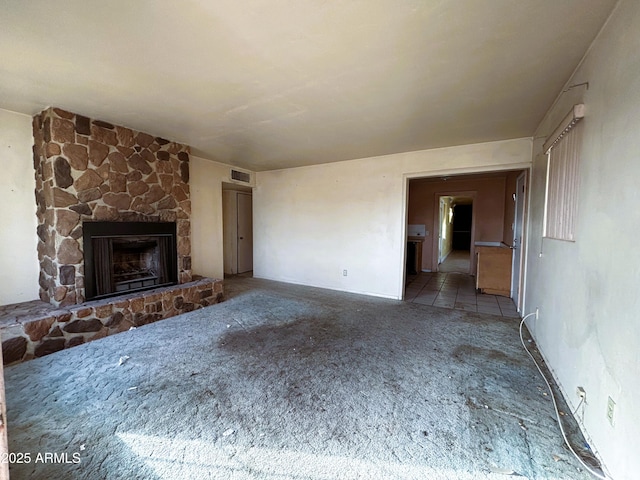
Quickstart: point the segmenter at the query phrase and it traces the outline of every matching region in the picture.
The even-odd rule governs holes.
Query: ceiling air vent
[[[231,178],[234,180],[240,181],[241,182],[250,183],[250,173],[238,171],[232,169],[231,172]]]

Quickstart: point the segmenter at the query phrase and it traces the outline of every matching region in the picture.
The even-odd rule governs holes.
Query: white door
[[[524,216],[525,210],[526,188],[526,174],[522,173],[517,179],[516,185],[514,226],[513,231],[514,235],[512,249],[513,247],[512,266],[511,289],[511,297],[519,311],[520,309],[520,284],[522,257],[522,245]]]
[[[237,193],[237,273],[245,273],[253,270],[253,253],[252,230],[252,195],[247,193]]]

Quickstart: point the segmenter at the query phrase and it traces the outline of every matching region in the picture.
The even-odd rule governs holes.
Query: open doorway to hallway
[[[404,298],[412,302],[422,296],[420,303],[436,305],[432,290],[424,288],[436,281],[444,281],[442,275],[446,275],[448,283],[457,282],[457,287],[466,289],[460,298],[452,298],[451,291],[442,292],[440,306],[453,305],[447,308],[469,308],[474,311],[494,310],[488,313],[502,314],[502,306],[509,315],[515,307],[511,299],[521,299],[523,259],[522,248],[525,244],[526,232],[526,170],[517,170],[408,179],[407,228],[407,245],[416,241],[416,232],[423,232],[419,261],[420,265],[411,270],[406,269]],[[479,247],[513,252],[513,264],[506,273],[506,282],[512,287],[505,297],[488,298],[476,292],[478,288],[486,288],[476,282],[477,267],[478,263],[476,252]]]
[[[470,274],[472,271],[471,266],[473,223],[473,197],[440,195],[438,246],[438,262],[437,271],[449,273],[453,272]]]
[[[463,250],[452,250],[447,256],[444,261],[439,264],[438,268],[438,272],[447,273],[458,273],[469,274],[470,268],[470,252],[467,248]]]

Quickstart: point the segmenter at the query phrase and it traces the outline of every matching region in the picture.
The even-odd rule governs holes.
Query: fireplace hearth
[[[83,236],[85,271],[85,284],[87,300],[105,298],[115,295],[176,284],[177,276],[176,224],[172,222],[84,222],[83,227]]]

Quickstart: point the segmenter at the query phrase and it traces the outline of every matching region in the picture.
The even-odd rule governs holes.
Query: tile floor
[[[444,308],[456,309],[516,318],[520,317],[512,300],[507,297],[477,293],[475,287],[475,278],[467,274],[457,273],[431,273],[423,272],[417,275],[411,275],[407,277],[405,289],[405,301]]]

